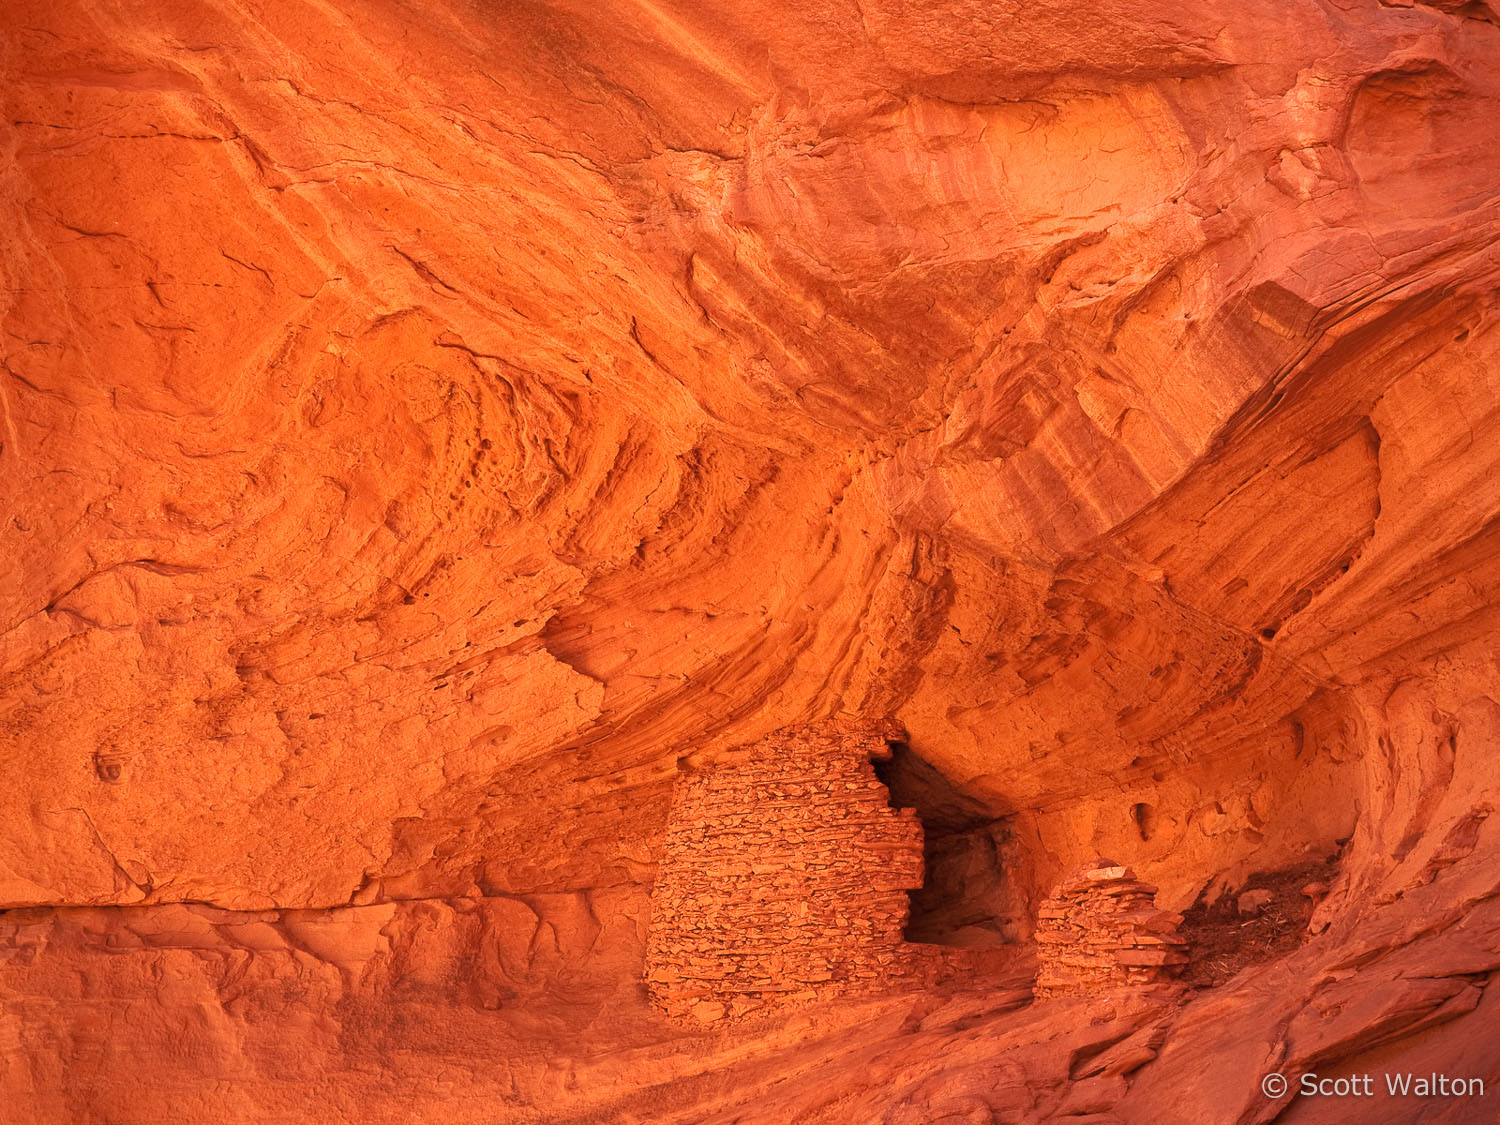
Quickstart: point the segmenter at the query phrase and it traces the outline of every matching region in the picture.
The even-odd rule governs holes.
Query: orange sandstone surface
[[[1184,1123],[1494,1121],[1500,1108],[1500,482],[1500,9],[1490,0],[1205,0],[1201,3],[914,0],[6,0],[0,28],[0,1122]],[[1212,976],[1123,963],[1088,887],[1107,855],[1134,935],[1193,942],[1166,922],[1236,902],[1276,939],[1238,956],[1233,919],[1218,924]],[[1377,1076],[1371,1101],[1267,1093],[1269,1073]],[[1387,1096],[1384,1071],[1485,1080],[1481,1096]],[[1036,986],[1040,944],[1072,951],[1062,987]]]

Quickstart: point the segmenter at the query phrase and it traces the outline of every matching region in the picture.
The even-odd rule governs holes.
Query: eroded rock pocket
[[[1184,912],[1179,934],[1187,940],[1191,959],[1183,974],[1184,983],[1197,988],[1212,988],[1227,982],[1244,968],[1290,954],[1309,938],[1308,925],[1316,905],[1327,893],[1338,871],[1338,856],[1310,861],[1276,872],[1256,873],[1237,893],[1226,894],[1213,903],[1201,902]]]

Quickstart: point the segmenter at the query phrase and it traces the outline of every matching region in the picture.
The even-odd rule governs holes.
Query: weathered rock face
[[[1498,1073],[1495,1020],[1499,886],[1500,594],[1500,143],[1500,17],[1492,3],[1298,3],[656,2],[9,0],[0,19],[0,725],[7,783],[0,787],[0,1102],[30,1121],[538,1119],[983,1120],[1110,1112],[1125,1121],[1267,1120],[1264,1071],[1392,1066]],[[894,715],[965,805],[916,901],[933,939],[1027,943],[1047,890],[1099,853],[1131,866],[1170,910],[1335,853],[1341,866],[1300,950],[1196,998],[1024,1003],[1025,986],[847,1000],[708,1040],[652,1015],[640,976],[677,761],[836,714]],[[1432,1111],[1411,1100],[1379,1107],[1390,1121]],[[1286,1115],[1311,1121],[1340,1107],[1305,1100]]]
[[[839,995],[888,991],[917,969],[903,938],[910,904],[907,892],[922,887],[922,831],[913,812],[890,808],[888,792],[875,777],[871,762],[891,757],[886,737],[896,731],[839,723],[780,731],[717,761],[710,769],[678,779],[661,862],[653,888],[644,973],[653,1004],[669,1015],[709,1022]]]

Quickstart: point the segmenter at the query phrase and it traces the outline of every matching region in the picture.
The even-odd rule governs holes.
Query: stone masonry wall
[[[1036,934],[1039,974],[1035,992],[1038,999],[1053,996],[1091,996],[1123,986],[1143,986],[1171,981],[1188,961],[1185,941],[1176,933],[1183,916],[1155,908],[1156,888],[1137,879],[1131,869],[1101,858],[1060,885],[1039,910]]]
[[[887,790],[876,778],[870,762],[890,756],[887,739],[901,734],[879,724],[827,724],[782,730],[677,781],[663,859],[653,893],[645,975],[652,1002],[668,1015],[711,1021],[836,994],[872,990],[912,970],[902,934],[909,910],[908,891],[922,884],[922,830],[914,812],[890,808]]]

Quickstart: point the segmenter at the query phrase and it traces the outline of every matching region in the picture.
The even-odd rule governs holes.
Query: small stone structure
[[[923,831],[914,812],[894,809],[870,762],[890,757],[890,741],[904,734],[889,724],[828,724],[782,730],[677,780],[662,861],[653,891],[645,976],[652,1003],[668,1015],[710,1022],[833,995],[876,990],[914,972],[913,956],[902,938],[909,911],[908,890],[922,886]]]
[[[1168,981],[1177,975],[1188,960],[1185,941],[1176,934],[1183,916],[1155,908],[1156,888],[1138,880],[1129,868],[1101,858],[1061,884],[1039,910],[1037,929],[1039,972],[1035,993],[1038,998],[1057,996],[1090,996],[1125,986],[1142,986]]]

